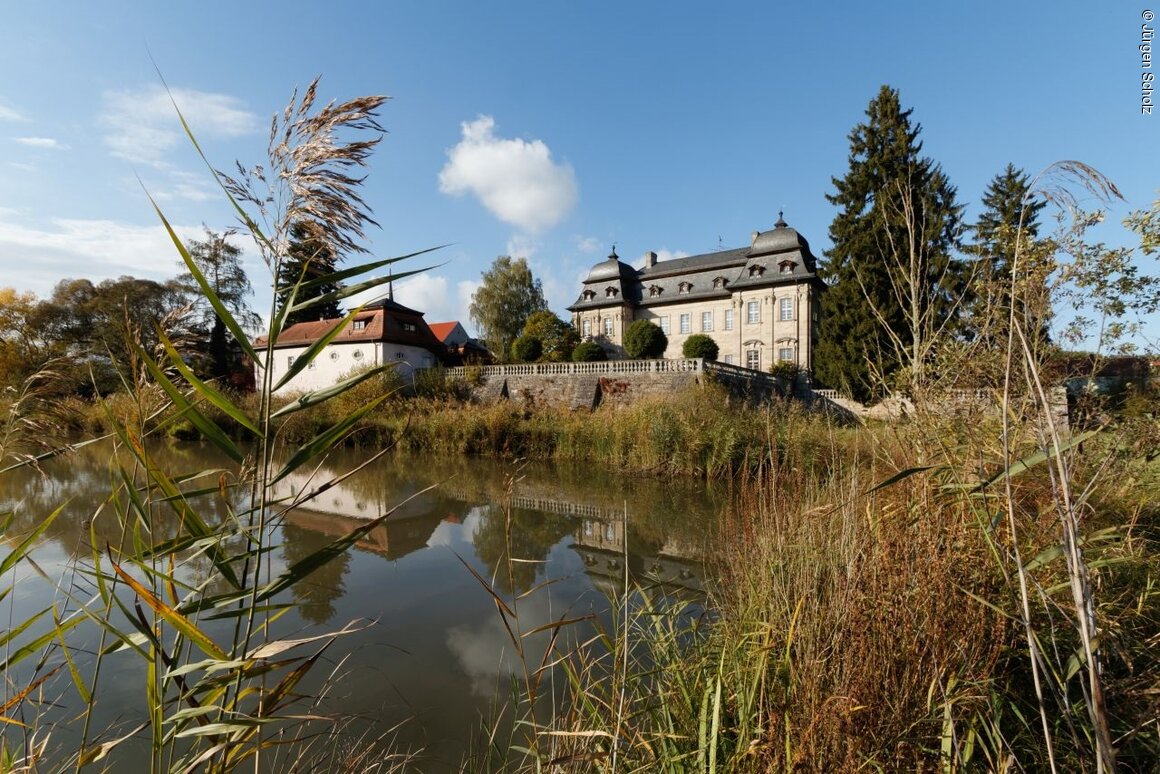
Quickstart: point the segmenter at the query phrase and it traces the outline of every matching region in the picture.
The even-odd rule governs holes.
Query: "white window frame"
[[[713,332],[713,311],[703,311],[701,315],[701,332]]]
[[[794,320],[794,299],[791,297],[784,297],[779,300],[779,320],[784,321],[790,321]]]
[[[747,324],[758,324],[761,322],[760,311],[760,301],[756,300],[747,301]]]
[[[733,308],[729,308],[724,311],[724,330],[729,331],[733,330]]]
[[[583,337],[591,337],[591,319],[583,319],[581,324],[582,332]]]
[[[760,370],[760,349],[755,348],[746,351],[746,367],[755,370]]]
[[[778,358],[779,362],[793,362],[796,360],[794,347],[790,346],[784,346],[778,348]]]
[[[689,334],[691,331],[691,313],[682,313],[679,318],[680,326],[679,330],[681,334]]]
[[[659,326],[661,330],[666,336],[670,334],[670,316],[661,316],[659,319]]]
[[[603,324],[604,335],[607,337],[612,337],[614,334],[614,321],[612,317],[608,317],[604,319]]]
[[[735,356],[731,355],[725,355],[723,362],[728,365],[735,365]]]

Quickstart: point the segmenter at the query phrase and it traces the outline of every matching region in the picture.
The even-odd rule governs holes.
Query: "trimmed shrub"
[[[694,334],[685,341],[682,348],[682,353],[685,358],[700,358],[706,360],[716,360],[719,353],[719,348],[716,342],[709,336],[702,334]]]
[[[607,360],[607,354],[603,348],[598,344],[594,342],[581,342],[572,352],[572,360],[575,362],[594,362]]]
[[[668,339],[660,327],[648,320],[637,320],[630,324],[624,334],[624,348],[628,357],[635,359],[663,357],[665,351],[668,345]]]
[[[543,343],[538,337],[527,335],[523,335],[515,339],[511,347],[511,353],[513,360],[517,362],[528,363],[537,361],[543,352]]]

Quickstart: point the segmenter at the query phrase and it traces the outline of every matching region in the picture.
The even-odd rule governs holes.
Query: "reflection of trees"
[[[334,601],[342,597],[344,593],[343,579],[348,570],[350,562],[350,552],[344,552],[316,570],[292,587],[292,594],[303,618],[317,625],[326,624],[335,614]],[[332,538],[287,522],[282,525],[282,555],[288,565],[305,558],[330,542]]]
[[[543,563],[552,547],[572,531],[573,522],[566,517],[522,509],[512,508],[507,511],[493,505],[488,507],[473,537],[473,543],[477,555],[486,565],[495,579],[496,588],[505,593],[521,593],[529,589],[543,573]],[[509,561],[513,559],[532,561]]]

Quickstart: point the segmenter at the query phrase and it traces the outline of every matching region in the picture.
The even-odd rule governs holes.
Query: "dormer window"
[[[787,275],[792,274],[796,265],[793,261],[782,261],[779,265],[780,274]]]
[[[688,294],[691,290],[693,286],[691,282],[681,282],[679,286],[679,294]]]
[[[649,288],[649,296],[654,297],[660,296],[664,289],[658,285],[653,284]]]
[[[728,280],[723,277],[719,276],[714,278],[713,285],[715,289],[720,289],[724,288],[727,284]]]
[[[765,271],[765,267],[760,265],[754,265],[749,267],[749,277],[758,277],[762,275]]]
[[[584,300],[589,301],[595,298],[595,291],[589,289],[583,291],[582,297],[583,295]]]
[[[610,286],[606,288],[606,297],[610,298],[617,297],[619,290],[614,287]]]

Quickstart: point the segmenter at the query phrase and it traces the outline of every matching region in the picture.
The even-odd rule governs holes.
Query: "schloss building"
[[[682,346],[689,335],[704,334],[717,341],[720,361],[763,371],[783,360],[812,372],[812,355],[818,336],[820,297],[826,286],[817,275],[816,259],[805,239],[779,216],[773,230],[753,233],[750,246],[661,262],[652,251],[645,254],[643,268],[637,269],[620,261],[615,252],[592,268],[575,303],[570,308],[574,325],[584,338],[599,342],[614,356],[623,356],[622,342],[625,328],[636,320],[648,320],[658,325],[669,338],[665,358],[681,358]]]

